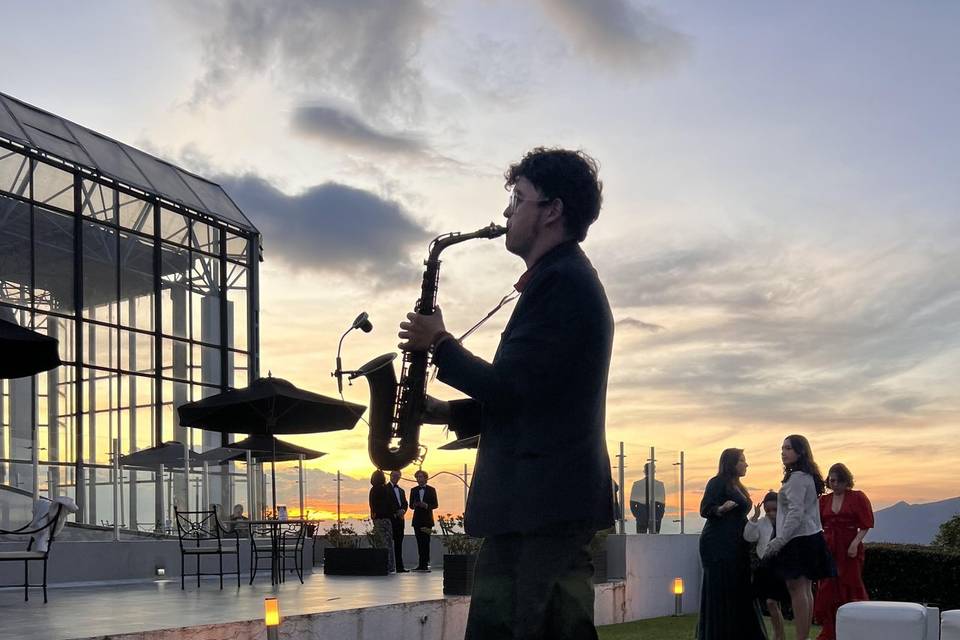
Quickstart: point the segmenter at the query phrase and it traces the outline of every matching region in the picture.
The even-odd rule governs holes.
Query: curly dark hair
[[[828,475],[834,474],[839,480],[845,484],[848,489],[852,489],[854,486],[854,477],[852,473],[846,465],[842,463],[835,463],[829,468]]]
[[[598,218],[602,202],[602,183],[598,178],[598,162],[581,150],[574,151],[560,148],[537,147],[528,152],[518,163],[511,165],[504,175],[506,190],[512,188],[521,177],[527,178],[548,200],[560,199],[563,204],[564,227],[568,234],[580,243],[585,239],[589,226]]]
[[[825,486],[823,477],[817,464],[814,459],[811,447],[806,437],[797,434],[787,435],[786,440],[789,440],[793,450],[798,454],[798,459],[793,465],[785,466],[784,470],[785,474],[782,482],[786,483],[793,471],[802,471],[808,473],[814,480],[817,495],[821,495],[825,493]]]

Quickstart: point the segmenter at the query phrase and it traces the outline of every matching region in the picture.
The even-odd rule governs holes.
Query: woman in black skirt
[[[706,523],[700,537],[700,553],[703,569],[700,612],[697,635],[700,640],[758,640],[767,638],[761,617],[751,591],[750,576],[749,545],[743,538],[744,525],[752,505],[749,494],[740,479],[745,475],[748,466],[742,450],[730,448],[723,451],[720,458],[718,474],[708,482],[699,510]]]
[[[811,584],[816,580],[837,575],[824,538],[820,519],[819,498],[825,491],[823,479],[806,438],[800,435],[790,435],[783,442],[781,452],[785,473],[781,489],[778,495],[777,534],[767,547],[765,559],[770,561],[776,573],[786,581],[794,614],[795,639],[807,640],[812,620],[813,597]]]

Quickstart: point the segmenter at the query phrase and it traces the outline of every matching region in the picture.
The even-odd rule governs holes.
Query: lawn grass
[[[679,617],[666,617],[605,626],[597,627],[600,640],[694,640],[697,623],[697,615],[688,615]],[[786,625],[786,634],[787,640],[795,640],[794,631],[792,623],[788,621]],[[815,637],[819,631],[819,627],[815,627],[811,630],[810,637]],[[768,620],[767,622],[768,638],[773,638]]]

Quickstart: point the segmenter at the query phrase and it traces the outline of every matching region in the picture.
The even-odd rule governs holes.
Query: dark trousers
[[[649,528],[649,512],[646,504],[630,501],[631,510],[636,520],[636,530],[638,534],[643,533],[647,533]],[[655,502],[655,523],[656,528],[655,533],[660,533],[661,525],[665,512],[665,504],[661,502]]]
[[[588,547],[593,531],[559,531],[548,533],[499,535],[486,538],[478,556],[465,640],[595,640],[593,570]]]
[[[429,533],[422,531],[420,527],[415,527],[415,534],[418,550],[418,568],[423,569],[428,568],[430,561],[430,541],[431,537]]]
[[[401,517],[391,517],[391,521],[395,556],[395,564],[397,572],[405,569],[403,562],[402,555],[402,541],[404,533],[404,519]]]

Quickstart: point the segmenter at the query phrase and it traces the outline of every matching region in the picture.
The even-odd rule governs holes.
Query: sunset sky
[[[369,312],[375,331],[346,338],[343,356],[348,369],[397,346],[397,325],[415,301],[428,240],[441,232],[473,230],[503,218],[503,170],[535,145],[582,148],[600,161],[606,202],[584,245],[605,284],[617,324],[608,400],[607,441],[628,443],[628,486],[650,445],[664,470],[685,450],[688,508],[711,473],[723,447],[746,448],[749,489],[759,492],[780,485],[779,445],[789,432],[807,434],[822,467],[844,460],[876,506],[957,497],[960,349],[960,4],[947,2],[634,2],[630,0],[382,0],[7,2],[2,5],[0,91],[148,151],[221,183],[263,235],[261,369],[318,392],[335,396],[334,359],[339,336],[361,309]],[[494,306],[525,268],[500,240],[462,244],[445,252],[439,298],[450,330],[462,332]],[[329,510],[337,468],[347,475],[344,502],[363,505],[370,470],[363,424],[353,431],[292,439],[330,453],[307,471],[312,505]],[[424,426],[428,470],[461,470],[474,456],[433,450],[448,439],[440,427]],[[491,357],[510,310],[504,310],[466,343],[479,355]],[[462,510],[462,490],[450,477],[440,482],[450,510]],[[347,399],[367,404],[367,385],[346,388]],[[293,472],[285,471],[282,491],[293,504]],[[430,393],[449,399],[458,394],[435,381]]]

